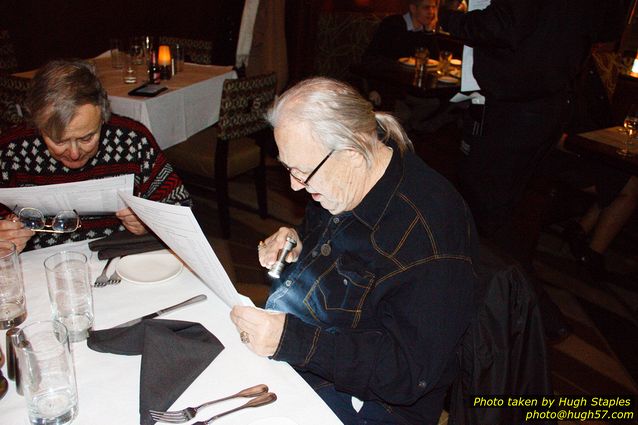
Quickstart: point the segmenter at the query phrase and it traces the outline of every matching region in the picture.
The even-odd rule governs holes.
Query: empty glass
[[[73,360],[69,348],[68,333],[64,325],[57,321],[44,321],[33,323],[21,329],[11,338],[18,358],[22,382],[22,387],[26,401],[30,423],[34,425],[61,425],[70,423],[77,416],[78,404],[77,390]]]
[[[133,84],[137,83],[137,66],[134,62],[132,56],[127,54],[124,58],[124,65],[122,69],[122,79],[125,84]]]
[[[112,67],[118,69],[123,67],[123,52],[124,52],[122,44],[119,39],[110,39],[110,52]]]
[[[21,269],[20,267],[15,245],[9,241],[0,241],[0,329],[7,329],[23,322],[26,317],[26,308],[25,295]]]
[[[44,262],[46,273],[53,318],[61,322],[68,328],[69,342],[77,342],[86,339],[89,330],[93,324],[94,317],[92,296],[89,278],[87,259],[83,253],[68,251],[62,251],[47,258]]]
[[[145,62],[145,58],[143,46],[143,41],[142,37],[131,37],[129,47],[129,52],[131,60],[134,65],[143,65]]]
[[[638,105],[633,104],[629,109],[625,118],[623,125],[626,131],[627,135],[624,145],[616,151],[620,156],[627,157],[633,156],[636,154],[631,151],[636,135],[638,131]]]
[[[452,52],[443,50],[439,54],[439,62],[437,72],[440,76],[444,76],[449,74],[450,68],[450,62],[452,58]]]

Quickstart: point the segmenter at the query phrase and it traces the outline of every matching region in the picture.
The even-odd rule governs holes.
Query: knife
[[[152,319],[163,315],[181,308],[186,306],[200,302],[206,300],[207,296],[203,294],[199,295],[169,307],[162,309],[150,314],[125,322],[113,327],[118,328],[128,327],[139,323],[144,320],[148,319]]]

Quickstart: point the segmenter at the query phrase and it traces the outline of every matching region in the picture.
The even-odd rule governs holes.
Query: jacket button
[[[418,387],[422,389],[426,388],[427,386],[427,382],[423,380],[422,380],[418,382]]]
[[[338,217],[334,217],[333,220],[334,223],[337,224],[340,222],[340,218]]]
[[[286,280],[284,283],[284,284],[286,287],[290,287],[292,285],[292,281],[290,280]]]
[[[343,279],[343,283],[346,287],[348,284],[348,280],[347,279]]]

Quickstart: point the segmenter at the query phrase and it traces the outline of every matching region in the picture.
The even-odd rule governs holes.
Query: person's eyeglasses
[[[280,161],[282,165],[288,172],[293,179],[302,185],[306,187],[309,185],[310,180],[324,164],[333,153],[335,150],[331,150],[322,160],[308,175],[305,179],[303,179],[295,175],[290,167]]]
[[[28,228],[36,232],[59,233],[70,233],[75,231],[81,227],[81,222],[80,217],[75,210],[67,210],[58,212],[52,219],[48,220],[45,216],[39,209],[27,207],[21,209],[17,215],[20,221]]]

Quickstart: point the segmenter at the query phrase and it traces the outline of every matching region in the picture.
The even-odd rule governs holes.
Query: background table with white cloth
[[[178,73],[169,80],[162,80],[161,84],[169,88],[155,97],[128,96],[128,92],[144,83],[148,79],[145,65],[139,65],[137,72],[138,84],[127,84],[123,82],[122,69],[112,68],[109,52],[91,60],[95,65],[101,81],[108,94],[113,112],[133,119],[142,123],[149,129],[162,149],[166,149],[185,140],[194,134],[216,123],[219,119],[219,113],[224,80],[237,78],[236,72],[229,66],[202,65],[185,63],[183,71]],[[14,74],[22,77],[33,78],[35,70]]]
[[[215,335],[226,347],[222,352],[178,399],[171,409],[180,409],[231,394],[244,388],[261,383],[266,384],[279,398],[270,405],[240,411],[219,420],[220,424],[248,424],[266,420],[270,423],[295,423],[299,425],[328,425],[341,423],[327,406],[294,370],[288,364],[257,356],[241,343],[237,332],[229,317],[230,309],[200,280],[185,267],[179,276],[166,282],[149,284],[135,284],[125,281],[117,285],[93,289],[95,320],[94,329],[104,329],[158,310],[202,293],[208,295],[208,300],[168,314],[163,318],[199,322]],[[79,399],[79,414],[73,425],[139,424],[139,391],[141,356],[127,356],[95,352],[83,341],[71,345],[75,365]],[[24,253],[20,255],[26,290],[28,316],[25,324],[50,318],[50,308],[43,262],[48,256],[65,249],[84,252],[90,259],[93,280],[99,273],[105,262],[98,260],[96,254],[88,250],[87,242],[78,242]],[[29,424],[25,400],[15,392],[15,383],[11,382],[9,392],[0,402],[0,423],[14,425]],[[245,403],[247,399],[235,399],[212,406],[199,413],[198,419],[206,419],[218,413]],[[0,335],[0,345],[5,353],[5,330]]]

